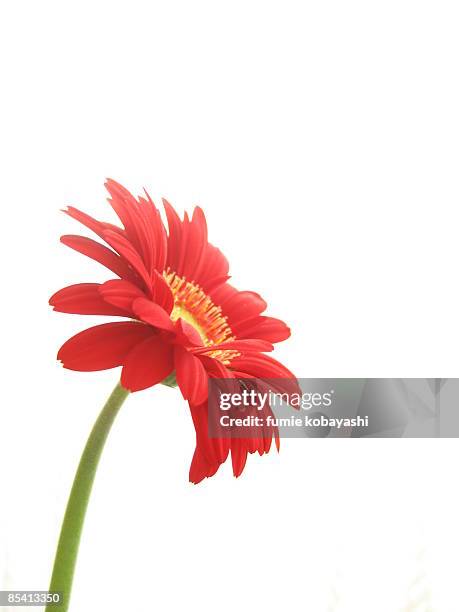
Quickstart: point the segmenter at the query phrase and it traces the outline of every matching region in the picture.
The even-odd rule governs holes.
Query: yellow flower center
[[[204,346],[210,346],[217,345],[225,341],[235,340],[225,317],[222,314],[221,308],[215,305],[212,301],[197,284],[188,281],[184,278],[178,276],[173,272],[167,270],[163,275],[174,296],[174,306],[170,316],[173,322],[181,318],[191,325],[199,334]],[[230,351],[213,351],[217,353],[225,353]],[[212,356],[221,358],[221,355],[212,355]]]

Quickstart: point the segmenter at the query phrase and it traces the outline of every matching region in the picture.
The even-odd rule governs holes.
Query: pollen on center
[[[173,322],[181,318],[191,325],[199,334],[205,346],[210,346],[217,345],[225,341],[233,340],[234,338],[226,319],[223,315],[220,307],[215,305],[202,289],[196,284],[176,275],[175,272],[165,271],[164,277],[170,288],[174,297],[174,306],[170,316]]]

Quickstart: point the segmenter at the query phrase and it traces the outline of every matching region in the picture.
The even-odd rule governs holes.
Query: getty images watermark
[[[335,379],[301,379],[290,383],[284,379],[210,379],[209,384],[208,415],[208,433],[211,438],[230,437],[248,438],[270,436],[276,428],[280,437],[365,438],[398,437],[412,438],[443,437],[459,437],[459,379],[396,378],[347,378]]]
[[[208,432],[210,437],[217,438],[223,437],[244,438],[271,437],[274,432],[282,437],[327,437],[336,432],[367,429],[369,425],[368,415],[340,413],[336,411],[336,395],[334,387],[303,388],[300,382],[275,379],[244,379],[240,380],[212,379],[209,385],[209,396],[208,409],[209,425]]]
[[[264,414],[268,408],[276,410],[283,407],[300,409],[306,411],[322,407],[326,408],[332,405],[334,390],[323,393],[282,393],[271,390],[259,392],[254,389],[243,389],[239,392],[220,392],[219,397],[219,408],[221,412],[226,413],[219,416],[219,422],[222,428],[245,427],[249,428],[266,426],[279,428],[292,427],[325,427],[341,429],[343,427],[368,427],[368,416],[344,417],[331,417],[324,414],[292,414],[288,416],[277,416],[273,413]],[[256,411],[256,414],[250,414],[234,416],[235,407],[238,412],[251,411]],[[226,411],[232,411],[231,415]]]

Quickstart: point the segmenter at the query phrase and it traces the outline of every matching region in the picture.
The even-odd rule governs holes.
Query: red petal
[[[180,251],[182,240],[182,223],[178,215],[175,210],[169,202],[163,198],[162,202],[164,207],[168,224],[168,238],[167,261],[167,266],[172,270],[179,274]]]
[[[226,461],[229,452],[230,444],[230,438],[209,438],[208,413],[208,408],[207,401],[199,405],[189,404],[191,414],[196,433],[196,445],[208,464],[213,465],[218,465]]]
[[[167,254],[167,238],[166,231],[159,212],[149,195],[145,192],[146,198],[140,197],[136,199],[126,188],[109,178],[105,186],[112,197],[109,201],[125,227],[127,237],[141,257],[147,270],[151,273],[155,269],[162,273],[165,266]]]
[[[233,378],[232,372],[221,362],[217,359],[212,358],[205,355],[200,355],[199,358],[203,364],[207,372],[212,376],[216,378],[225,379],[229,379]]]
[[[99,292],[104,301],[124,309],[130,313],[132,313],[132,305],[134,301],[139,298],[145,298],[145,293],[135,285],[127,281],[123,280],[113,279],[106,282],[99,286]]]
[[[200,284],[202,266],[207,245],[207,227],[205,217],[202,209],[196,207],[193,213],[191,221],[187,226],[187,231],[186,252],[183,250],[183,264],[181,274],[184,278],[189,278]]]
[[[57,292],[50,298],[49,303],[55,311],[67,313],[97,315],[130,316],[130,312],[121,307],[107,303],[102,297],[99,292],[101,285],[96,283],[82,283],[63,288]]]
[[[144,389],[159,383],[172,373],[174,365],[173,362],[173,350],[171,345],[167,343],[159,336],[156,335],[139,344],[128,354],[123,367],[121,378],[121,382],[124,387],[131,391],[136,391]]]
[[[225,314],[232,323],[242,321],[252,317],[258,315],[266,309],[267,303],[263,300],[259,294],[249,291],[239,291],[230,298],[231,299],[226,300],[222,306]]]
[[[167,256],[167,233],[159,211],[156,207],[149,194],[145,191],[147,202],[143,198],[139,198],[140,205],[144,208],[149,219],[149,223],[152,229],[154,246],[156,254],[153,267],[161,273],[165,269]]]
[[[262,316],[258,316],[239,323],[233,323],[231,327],[234,334],[239,338],[254,338],[263,339],[273,343],[282,341],[287,339],[291,334],[289,327],[282,321],[272,317]]]
[[[190,403],[190,409],[196,432],[196,448],[190,468],[190,481],[196,483],[215,474],[221,464],[227,459],[230,449],[234,474],[237,478],[242,472],[245,466],[248,453],[257,452],[261,455],[269,451],[273,434],[278,445],[278,433],[272,428],[262,429],[254,427],[254,437],[250,438],[225,437],[217,438],[209,438],[209,409],[206,402],[200,405],[194,405]]]
[[[123,236],[108,229],[103,235],[105,241],[125,259],[130,264],[143,280],[148,290],[151,290],[151,279],[149,274],[141,257],[135,248],[129,240]]]
[[[247,446],[251,441],[248,439],[244,439],[234,438],[231,442],[231,457],[232,461],[233,473],[235,477],[239,477],[241,474],[246,464],[248,449],[247,451]]]
[[[122,258],[107,247],[89,238],[75,235],[63,235],[60,240],[63,244],[97,261],[106,267],[120,277],[136,282],[137,278],[135,273]]]
[[[247,373],[260,378],[290,378],[296,380],[295,375],[279,362],[272,358],[263,354],[257,353],[234,358],[231,362],[230,367],[232,369]]]
[[[258,315],[266,309],[267,305],[260,295],[254,292],[248,291],[239,291],[227,283],[211,292],[210,296],[213,302],[221,307],[230,325],[243,321]]]
[[[175,367],[177,383],[185,400],[188,400],[196,406],[206,401],[208,392],[208,380],[207,373],[201,361],[181,346],[175,346]]]
[[[145,234],[145,228],[139,210],[138,203],[134,196],[123,186],[112,179],[108,179],[104,186],[112,197],[107,200],[117,214],[125,229],[127,237],[138,253],[143,255],[142,259],[146,262],[148,261],[150,246]]]
[[[226,282],[210,292],[210,297],[215,304],[221,307],[224,315],[228,317],[228,323],[235,335],[239,338],[253,338],[266,340],[270,342],[279,342],[287,339],[290,335],[290,330],[284,322],[275,318],[259,315],[266,309],[266,302],[257,293],[246,291],[240,292]]]
[[[91,230],[100,237],[104,238],[103,233],[109,229],[113,231],[118,233],[123,234],[123,230],[109,223],[101,222],[97,220],[83,212],[69,205],[66,210],[63,210],[64,213],[78,221]]]
[[[244,353],[249,352],[271,352],[274,348],[272,344],[264,340],[250,339],[240,339],[232,341],[225,342],[215,345],[193,349],[194,354],[204,354],[218,350],[233,350]]]
[[[210,295],[210,293],[214,291],[222,285],[224,285],[230,278],[230,276],[226,275],[227,276],[213,277],[211,279],[209,275],[209,280],[205,280],[205,284],[202,285],[203,289],[206,293]]]
[[[181,318],[179,318],[175,323],[175,332],[176,334],[175,343],[183,345],[189,347],[200,347],[204,344],[200,335],[194,327]]]
[[[207,293],[221,284],[228,279],[229,264],[227,260],[220,250],[209,243],[208,243],[205,250],[200,278],[195,281],[203,288],[203,290]]]
[[[228,276],[229,264],[221,252],[207,241],[207,228],[204,214],[199,207],[195,208],[191,221],[186,213],[182,222],[170,203],[163,199],[163,203],[165,210],[169,228],[167,266],[179,276],[186,276],[187,279],[200,285],[204,291],[208,291],[210,287],[215,287],[223,282]]]
[[[232,370],[232,374],[238,378],[244,378],[244,376],[253,377],[263,379],[268,379],[267,383],[269,387],[282,393],[297,394],[301,395],[302,391],[295,376],[284,366],[279,362],[267,355],[259,353],[255,354],[248,354],[232,359],[229,366]]]
[[[174,298],[171,290],[164,277],[155,270],[154,269],[152,277],[152,297],[153,301],[163,308],[169,315],[173,309],[174,303]]]
[[[93,371],[113,368],[121,365],[133,347],[147,338],[153,333],[151,329],[144,325],[134,322],[113,322],[89,328],[77,334],[65,342],[60,349],[57,356],[65,368],[80,371]]]
[[[204,455],[199,447],[196,447],[191,464],[189,472],[189,478],[190,482],[197,484],[203,480],[204,478],[213,476],[217,471],[221,464],[219,461],[209,462]]]
[[[133,310],[137,317],[143,321],[153,326],[166,331],[174,331],[174,326],[167,312],[160,306],[144,298],[138,298],[132,303]]]

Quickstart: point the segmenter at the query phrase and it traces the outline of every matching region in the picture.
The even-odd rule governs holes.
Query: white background
[[[104,177],[112,176],[137,193],[144,185],[156,200],[165,195],[181,211],[199,203],[207,213],[211,239],[229,257],[235,285],[260,292],[270,303],[270,313],[289,321],[293,336],[275,352],[298,376],[458,376],[458,117],[458,3],[441,1],[189,2],[20,2],[3,2],[0,16],[1,116],[2,400],[0,410],[0,586],[11,589],[47,589],[58,531],[74,471],[88,433],[119,372],[86,374],[64,371],[54,362],[57,349],[68,336],[101,319],[52,313],[46,303],[50,294],[66,284],[107,279],[103,268],[58,244],[60,233],[77,233],[78,226],[58,210],[71,203],[99,218],[112,220],[103,187]],[[226,464],[214,478],[195,487],[186,481],[195,439],[188,411],[178,392],[161,387],[131,396],[116,421],[101,463],[87,517],[74,586],[71,612],[142,610],[259,610],[381,612],[429,609],[404,607],[417,576],[431,590],[433,611],[457,612],[457,442],[453,440],[283,441],[280,455],[250,457],[242,478],[235,480]]]

